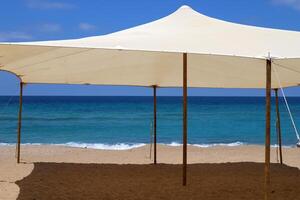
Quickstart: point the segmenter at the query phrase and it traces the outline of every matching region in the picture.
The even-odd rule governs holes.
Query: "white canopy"
[[[186,6],[182,6],[175,12],[168,16],[153,22],[107,35],[70,40],[16,43],[0,43],[0,69],[14,73],[25,83],[73,84],[124,85],[139,86],[182,87],[182,53],[188,53],[188,87],[235,88],[266,88],[266,60],[270,54],[272,58],[272,67],[273,71],[272,76],[272,88],[280,87],[276,74],[280,77],[282,87],[296,86],[300,85],[300,32],[270,29],[236,24],[211,18],[203,15]]]

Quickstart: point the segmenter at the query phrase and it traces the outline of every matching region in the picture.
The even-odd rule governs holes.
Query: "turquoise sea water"
[[[114,149],[128,148],[141,145],[150,142],[151,122],[153,118],[153,97],[24,97],[23,112],[22,143],[57,144],[63,144],[74,146]],[[242,144],[263,144],[265,136],[265,99],[261,97],[188,97],[188,143],[191,144],[207,146],[217,144],[235,145]],[[158,97],[157,106],[157,135],[158,143],[177,145],[182,142],[182,97]],[[15,143],[16,139],[18,108],[18,97],[0,97],[0,143],[3,145]],[[283,141],[284,145],[295,145],[297,141],[296,136],[283,101],[280,98]],[[300,126],[300,98],[288,98],[288,100],[297,125]],[[272,113],[272,143],[275,144],[275,107],[273,98]]]

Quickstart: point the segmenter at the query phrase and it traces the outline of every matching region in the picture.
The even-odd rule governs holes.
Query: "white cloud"
[[[92,24],[86,23],[80,23],[78,26],[80,30],[87,31],[91,31],[96,29],[96,26]]]
[[[62,30],[61,26],[58,24],[45,24],[41,25],[38,29],[40,30],[38,31],[45,32],[58,32]]]
[[[62,30],[62,27],[58,24],[51,23],[47,23],[37,26],[32,26],[32,31],[31,31],[32,33],[23,31],[0,31],[0,42],[20,41],[26,41],[31,40],[35,38],[36,40],[36,37],[32,36],[35,34],[32,34],[34,30],[35,31],[38,32],[42,32],[43,34],[47,34],[54,33],[58,32]]]
[[[29,8],[38,9],[71,9],[75,7],[73,4],[66,3],[57,1],[43,0],[26,0],[26,4]]]
[[[277,5],[283,5],[291,7],[295,9],[300,10],[300,0],[272,0],[273,3]]]
[[[31,35],[24,32],[12,31],[10,32],[0,32],[0,41],[6,42],[7,41],[20,41],[29,40],[33,38],[32,35]]]

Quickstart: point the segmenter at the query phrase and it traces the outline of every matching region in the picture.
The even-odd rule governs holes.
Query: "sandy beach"
[[[102,150],[56,146],[43,145],[41,146],[27,146],[22,146],[21,157],[22,164],[16,164],[15,155],[15,147],[11,146],[1,147],[0,160],[1,163],[0,168],[0,199],[15,199],[19,196],[20,188],[15,182],[21,180],[25,177],[30,176],[36,166],[38,167],[42,164],[68,163],[103,164],[135,164],[147,166],[154,166],[146,164],[152,164],[150,157],[150,146],[148,145],[135,149],[118,151],[114,150]],[[223,147],[219,146],[215,147],[203,148],[188,146],[188,164],[205,163],[236,163],[245,162],[262,163],[264,160],[264,146],[252,146]],[[181,164],[182,152],[181,147],[174,147],[158,145],[158,162],[166,164]],[[283,148],[283,160],[286,165],[300,169],[300,164],[299,155],[300,149],[296,148]],[[272,163],[277,163],[276,149],[272,147],[271,158]],[[173,165],[178,167],[178,179],[180,182],[181,174],[180,165]],[[63,167],[64,164],[57,165]],[[263,174],[263,171],[257,173]]]
[[[18,3],[7,1],[2,4],[2,17],[0,35],[0,73],[1,84],[0,99],[0,200],[204,200],[300,200],[300,128],[300,30],[300,0],[270,0],[266,2],[254,1],[222,1],[179,1],[101,1],[25,0]]]

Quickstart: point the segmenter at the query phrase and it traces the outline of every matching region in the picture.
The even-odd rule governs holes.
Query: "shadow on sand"
[[[44,200],[51,199],[106,199],[131,199],[169,199],[175,200],[184,199],[203,199],[207,200],[216,199],[229,199],[233,200],[242,199],[263,199],[264,189],[263,185],[264,181],[264,165],[261,163],[235,163],[213,164],[192,164],[188,166],[188,184],[185,188],[181,184],[181,177],[182,169],[180,165],[159,164],[157,165],[127,165],[105,164],[77,164],[55,163],[36,163],[33,172],[27,177],[20,181],[15,182],[20,186],[20,194],[18,199],[40,199]],[[287,165],[271,164],[271,180],[272,190],[271,199],[300,199],[300,171],[296,168],[285,166]]]

